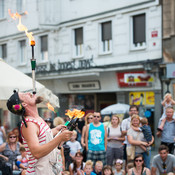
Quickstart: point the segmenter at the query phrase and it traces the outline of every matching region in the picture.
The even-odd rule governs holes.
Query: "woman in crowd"
[[[0,122],[0,144],[1,146],[6,138],[6,134],[4,126],[1,125],[1,119]]]
[[[77,152],[75,155],[75,159],[74,162],[69,165],[69,169],[70,175],[81,175],[83,170],[84,170],[85,166],[85,163],[83,161],[83,154],[81,152]]]
[[[81,143],[82,147],[84,148],[83,153],[83,155],[84,159],[82,160],[86,161],[86,150],[85,137],[86,129],[88,124],[92,122],[93,122],[93,113],[88,113],[85,117],[85,125],[82,130]]]
[[[142,155],[140,154],[139,154],[135,156],[134,161],[134,167],[128,170],[128,175],[151,175],[151,173],[149,169],[144,166],[144,160]]]
[[[18,155],[20,155],[20,151],[19,150],[21,145],[18,141],[16,133],[15,133],[12,131],[8,133],[8,135],[7,142],[3,143],[0,147],[0,151],[2,155],[0,155],[5,161],[9,163],[13,166],[13,170],[14,170],[18,169],[16,165],[15,165],[17,158]]]
[[[140,117],[137,115],[133,115],[131,119],[131,128],[129,129],[127,133],[128,141],[132,146],[135,146],[135,155],[140,154],[142,154],[143,155],[145,164],[147,168],[150,168],[151,152],[150,144],[151,146],[154,140],[153,136],[152,139],[152,140],[149,144],[145,141],[143,133],[141,131],[137,131],[132,128],[132,126],[138,130],[139,130],[140,124]],[[150,147],[148,148],[147,149],[148,151],[149,149],[149,154],[146,152],[146,147]]]
[[[117,159],[123,159],[123,144],[122,144],[125,139],[121,132],[120,123],[119,117],[117,115],[113,115],[111,121],[111,126],[107,128],[108,136],[107,141],[108,139],[107,148],[107,165],[113,166],[111,165],[113,165],[113,161]]]

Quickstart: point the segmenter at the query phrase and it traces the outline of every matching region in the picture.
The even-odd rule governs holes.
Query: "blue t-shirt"
[[[93,172],[92,171],[90,175],[95,175],[97,174]],[[84,173],[85,175],[87,174],[85,173]]]
[[[89,131],[88,136],[89,134],[88,141],[88,149],[92,151],[105,151],[105,133],[104,124],[102,123],[100,123],[100,125],[96,127],[96,126],[93,125],[93,123],[90,123],[89,127]]]

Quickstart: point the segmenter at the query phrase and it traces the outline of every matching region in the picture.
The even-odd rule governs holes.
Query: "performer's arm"
[[[55,127],[56,128],[51,129],[53,134],[54,137],[62,128],[66,128],[67,127],[63,125],[59,125]]]
[[[72,132],[67,130],[63,131],[60,135],[54,138],[49,142],[45,144],[41,145],[40,146],[38,138],[39,132],[39,128],[36,124],[29,122],[27,124],[27,129],[24,125],[22,128],[22,133],[25,139],[32,154],[36,159],[38,159],[48,154],[55,148],[63,141],[65,141],[69,140],[72,134]]]

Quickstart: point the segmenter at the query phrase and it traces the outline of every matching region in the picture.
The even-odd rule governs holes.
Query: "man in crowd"
[[[173,154],[174,150],[174,146],[175,130],[175,122],[173,118],[174,111],[172,107],[167,107],[166,110],[166,117],[163,129],[161,132],[160,129],[157,133],[157,136],[160,137],[161,137],[161,145],[165,145],[168,146],[169,150],[169,153],[172,154]],[[160,126],[161,122],[161,120],[160,118],[158,126]]]
[[[129,117],[123,120],[121,124],[122,133],[125,137],[124,146],[124,156],[123,156],[125,160],[127,160],[127,156],[126,149],[128,143],[129,145],[127,138],[127,132],[130,127],[131,119],[132,115],[137,114],[138,116],[139,111],[138,106],[134,105],[131,105],[129,109]]]
[[[107,140],[107,133],[106,128],[103,123],[99,122],[101,121],[101,117],[100,112],[94,112],[94,118],[93,123],[90,123],[87,127],[86,134],[86,138],[85,140],[86,144],[87,156],[87,160],[92,160],[94,163],[95,165],[96,161],[102,161],[104,166],[105,164],[106,166],[106,158]]]
[[[23,138],[23,141],[27,154],[28,152],[29,158],[28,162],[29,164],[27,171],[27,174],[33,174],[52,175],[57,174],[61,171],[61,167],[59,166],[58,159],[58,154],[56,147],[62,142],[69,140],[72,135],[72,131],[65,130],[65,126],[59,126],[51,130],[44,120],[39,116],[36,104],[41,102],[42,98],[30,93],[23,93],[17,92],[15,91],[13,95],[8,99],[7,105],[8,109],[13,113],[18,115],[22,115],[23,121],[21,126],[21,130]],[[61,134],[53,138],[53,135],[56,135],[57,133],[61,128],[62,130]]]
[[[158,170],[160,174],[166,174],[172,172],[172,173],[174,172],[175,174],[175,156],[171,154],[168,154],[168,147],[164,145],[160,145],[159,150],[158,149],[159,153],[159,154],[153,157],[152,167],[151,171],[151,175],[156,175],[156,171]]]

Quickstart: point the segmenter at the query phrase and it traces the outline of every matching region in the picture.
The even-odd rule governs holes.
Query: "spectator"
[[[75,160],[74,158],[73,164],[72,162],[69,166],[69,169],[70,175],[80,175],[85,166],[85,163],[83,161],[83,154],[81,152],[77,152],[75,155]]]
[[[125,166],[127,163],[127,158],[126,149],[128,142],[127,136],[127,132],[130,127],[131,118],[133,114],[138,114],[139,112],[138,106],[134,105],[131,105],[129,109],[129,118],[127,118],[123,120],[121,125],[122,133],[125,137],[124,146],[124,153],[123,157],[125,161],[126,159]]]
[[[135,156],[134,161],[134,167],[130,169],[129,168],[128,175],[151,175],[151,173],[149,169],[144,166],[144,163],[143,156],[139,154]]]
[[[17,135],[12,131],[8,133],[8,135],[7,142],[3,143],[0,147],[0,152],[3,154],[1,155],[0,156],[6,160],[6,162],[11,164],[13,168],[11,169],[15,170],[18,169],[16,165],[15,165],[17,158],[17,156],[21,155],[20,154],[20,150],[19,152],[20,146],[21,144],[19,143],[17,139]]]
[[[63,170],[62,175],[70,175],[70,172],[68,171],[64,171]]]
[[[93,172],[97,175],[102,175],[103,163],[102,161],[97,161],[95,164],[94,171]]]
[[[107,127],[109,127],[111,123],[111,121],[109,120],[111,120],[110,116],[105,116],[103,119],[103,124]]]
[[[99,112],[94,112],[94,118],[93,123],[91,123],[87,126],[86,135],[86,150],[88,151],[87,156],[87,160],[91,160],[95,163],[96,161],[101,160],[103,163],[103,165],[106,165],[106,157],[107,139],[107,133],[106,128],[103,123],[100,122],[101,118],[101,116]]]
[[[86,161],[86,150],[85,137],[87,126],[89,123],[93,122],[93,113],[88,113],[85,117],[85,126],[83,127],[81,141],[81,145],[82,145],[84,149],[83,150],[83,157],[84,159],[82,160]]]
[[[93,162],[90,160],[86,161],[86,162],[84,170],[85,175],[96,175],[93,171]]]
[[[54,127],[52,118],[48,118],[46,119],[45,120],[45,121],[52,130]]]
[[[131,128],[129,129],[127,134],[128,136],[128,141],[131,145],[131,146],[135,147],[135,155],[140,154],[142,154],[144,158],[145,163],[147,168],[150,168],[151,151],[151,148],[149,148],[150,152],[149,150],[149,156],[145,151],[147,150],[144,148],[150,146],[153,142],[154,140],[152,136],[152,140],[149,144],[145,141],[144,140],[144,136],[142,132],[136,131],[132,128],[132,125],[133,126],[138,129],[139,129],[140,123],[140,117],[137,115],[133,115],[131,121]]]
[[[115,163],[115,166],[114,175],[125,175],[125,171],[121,168],[123,168],[123,160],[119,159],[117,159]]]
[[[168,146],[169,150],[169,153],[172,154],[173,154],[174,150],[174,146],[175,130],[175,120],[173,118],[174,111],[173,108],[169,107],[167,107],[166,110],[166,116],[164,126],[162,131],[159,130],[157,133],[157,136],[160,137],[161,137],[161,144]],[[161,118],[159,121],[158,127],[158,129],[161,122]]]
[[[108,165],[104,166],[104,167],[102,171],[102,175],[113,175],[112,167]]]
[[[170,154],[169,155],[168,147],[164,145],[160,145],[159,150],[158,148],[159,154],[153,157],[152,165],[151,174],[152,175],[156,175],[156,171],[158,170],[160,174],[164,174],[171,173],[169,172],[175,173],[175,156]]]
[[[5,139],[6,139],[6,132],[4,126],[2,126],[1,121],[0,119],[0,145],[2,145],[3,144]]]
[[[26,172],[26,170],[28,166],[28,156],[24,146],[21,146],[20,149],[20,154],[22,155],[17,156],[17,160],[16,164],[18,167],[22,172],[23,173],[25,174]]]
[[[119,117],[117,115],[113,115],[111,121],[111,126],[107,128],[108,137],[107,138],[108,141],[107,146],[107,165],[113,166],[111,165],[113,165],[113,161],[117,159],[123,159],[123,142],[125,138],[124,137],[122,134],[121,130]]]
[[[59,125],[64,125],[65,123],[65,121],[60,117],[56,117],[55,119],[54,117],[53,123],[54,127],[58,126]]]
[[[133,168],[134,166],[134,165],[133,161],[128,161],[127,165],[126,166],[126,174],[128,174],[129,169]]]
[[[72,159],[73,161],[75,159],[75,155],[78,151],[79,153],[81,149],[81,146],[79,142],[77,140],[76,142],[77,134],[77,133],[74,129],[73,134],[71,137],[70,141],[66,141],[68,142],[66,143],[70,148],[70,156]]]

